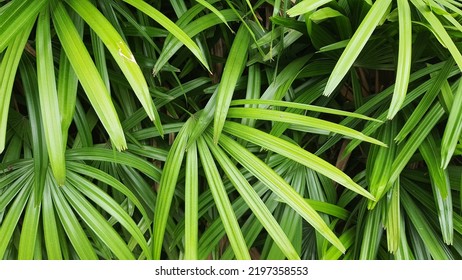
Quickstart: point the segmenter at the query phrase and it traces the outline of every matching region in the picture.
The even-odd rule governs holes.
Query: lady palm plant
[[[460,77],[461,4],[456,1],[387,0],[367,1],[233,1],[207,0],[143,1],[139,0],[107,1],[42,0],[34,1],[0,1],[0,255],[5,259],[444,259],[460,258],[462,250],[460,206],[460,103],[462,88]]]

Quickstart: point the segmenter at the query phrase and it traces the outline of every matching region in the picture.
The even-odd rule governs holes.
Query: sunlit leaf
[[[214,141],[217,142],[220,136],[234,92],[238,78],[240,77],[244,69],[247,58],[248,47],[250,40],[250,36],[244,25],[241,25],[233,42],[233,45],[228,56],[223,72],[223,76],[221,80],[218,88],[215,113],[214,118]]]
[[[58,2],[53,13],[53,21],[57,34],[71,64],[78,78],[99,118],[108,132],[115,147],[119,150],[126,149],[126,144],[125,137],[113,104],[105,84],[102,79],[75,27],[65,8],[62,3]]]
[[[199,137],[197,144],[198,152],[200,156],[204,171],[216,205],[219,214],[221,218],[230,243],[238,260],[250,260],[250,255],[245,241],[230,202],[223,185],[220,175],[209,150],[203,139]]]
[[[378,24],[387,12],[392,0],[378,0],[373,5],[350,40],[338,61],[331,75],[330,76],[323,94],[328,96],[332,93],[342,80],[361,52]]]
[[[48,153],[53,173],[59,185],[64,185],[66,176],[65,165],[65,147],[62,140],[61,117],[58,100],[53,61],[53,56],[51,43],[50,17],[50,13],[48,9],[44,9],[39,15],[36,38],[37,44],[37,66],[38,84],[40,104],[40,108],[44,129],[44,134],[48,150]]]
[[[30,31],[33,25],[29,24],[22,32],[16,34],[11,44],[5,53],[0,63],[0,92],[3,92],[0,96],[0,153],[4,152],[5,146],[8,113],[11,99],[11,93],[17,68]],[[22,1],[16,1],[17,3]]]
[[[397,113],[404,101],[405,95],[406,95],[409,81],[409,77],[411,69],[412,49],[412,35],[411,12],[408,1],[404,0],[398,0],[399,32],[399,51],[397,64],[396,83],[393,98],[391,102],[387,118],[392,119]]]
[[[310,12],[327,3],[331,2],[333,0],[320,0],[314,1],[308,0],[304,0],[299,3],[287,11],[288,15],[292,17]]]
[[[330,242],[341,251],[344,253],[345,249],[343,245],[314,209],[306,203],[301,196],[297,193],[278,175],[259,159],[227,136],[222,135],[219,142],[228,153],[242,164],[258,178],[263,182],[284,201],[293,208],[307,221],[317,230]]]
[[[88,1],[82,1],[68,0],[67,2],[85,21],[96,32],[98,36],[104,43],[124,74],[147,113],[150,119],[154,121],[158,130],[162,132],[162,128],[157,111],[152,101],[146,81],[128,45],[102,14]]]
[[[306,166],[328,177],[350,189],[372,200],[376,199],[368,192],[358,185],[348,176],[324,160],[288,142],[258,130],[251,128],[232,122],[227,122],[224,128],[225,131],[238,137],[262,146],[263,147],[285,156]]]

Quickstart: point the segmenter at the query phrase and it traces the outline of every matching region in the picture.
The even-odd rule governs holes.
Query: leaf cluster
[[[461,177],[462,83],[462,4],[453,0],[329,0],[275,1],[226,0],[116,1],[88,0],[0,0],[0,201],[0,256],[4,259],[460,259],[462,255]]]

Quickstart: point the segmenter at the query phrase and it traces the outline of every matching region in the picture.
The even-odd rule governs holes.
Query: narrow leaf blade
[[[329,78],[323,94],[329,96],[340,83],[355,61],[375,29],[387,11],[392,1],[390,0],[377,0],[373,5],[360,25],[354,34],[343,52]]]

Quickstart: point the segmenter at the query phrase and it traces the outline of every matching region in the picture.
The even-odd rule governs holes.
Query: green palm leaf
[[[331,131],[332,132],[341,134],[382,146],[387,147],[387,145],[379,141],[347,127],[330,122],[305,116],[280,111],[249,108],[231,108],[228,112],[228,118],[242,118],[261,119],[273,121],[282,122],[299,125]]]
[[[5,146],[7,121],[11,97],[11,93],[17,68],[23,51],[23,49],[33,25],[31,24],[26,26],[24,30],[16,35],[12,41],[12,42],[2,59],[0,65],[0,92],[3,92],[0,96],[0,153],[4,152]]]
[[[73,211],[71,206],[68,201],[61,192],[64,187],[60,189],[56,188],[56,183],[55,185],[49,177],[48,179],[48,183],[45,184],[45,192],[47,188],[50,190],[53,203],[55,209],[58,215],[61,224],[65,231],[70,242],[78,255],[79,258],[83,260],[94,260],[98,259],[95,251],[93,248],[87,235],[81,226],[78,220]]]
[[[149,16],[154,20],[160,24],[182,42],[210,72],[210,69],[206,60],[204,56],[198,46],[194,43],[190,37],[185,34],[183,30],[182,30],[176,25],[171,20],[156,9],[143,1],[137,0],[123,0]]]
[[[44,9],[39,16],[37,28],[37,65],[38,85],[40,101],[40,108],[44,129],[44,133],[47,146],[50,163],[55,177],[59,185],[64,185],[66,176],[65,165],[65,146],[63,145],[61,123],[61,115],[59,110],[59,106],[55,78],[51,41],[50,18],[50,13],[48,9]]]
[[[199,138],[197,142],[197,147],[201,160],[205,174],[217,208],[221,218],[229,240],[236,256],[237,260],[250,260],[250,255],[245,241],[230,202],[223,185],[220,175],[209,150],[205,142],[202,138]]]
[[[372,200],[375,200],[375,198],[345,174],[324,160],[288,142],[253,128],[248,127],[232,122],[227,122],[224,128],[224,131],[273,151],[300,163],[326,176],[352,190]]]
[[[460,109],[462,105],[462,79],[460,79],[458,85],[456,93],[455,91],[454,100],[452,106],[450,110],[448,121],[446,125],[442,139],[441,148],[441,159],[442,157],[441,166],[445,169],[449,163],[456,148],[457,143],[460,137],[462,130],[462,110]]]
[[[26,207],[25,213],[22,233],[20,239],[19,247],[18,252],[18,260],[30,260],[34,259],[34,254],[36,249],[36,245],[38,232],[38,228],[41,212],[41,203],[36,203],[34,198],[37,194],[34,192],[32,192]]]
[[[223,126],[225,122],[230,103],[233,96],[237,81],[244,69],[247,58],[248,46],[250,42],[250,35],[244,25],[241,25],[234,40],[223,71],[223,75],[218,88],[215,113],[214,118],[214,141],[217,142],[220,136]]]
[[[154,121],[158,130],[162,132],[162,128],[157,111],[152,101],[146,81],[128,45],[104,16],[88,1],[80,1],[70,0],[66,2],[85,20],[85,21],[95,32],[104,43],[124,74],[125,77],[130,84],[150,119]]]
[[[57,2],[56,6],[53,13],[53,20],[56,31],[65,52],[77,76],[100,120],[111,138],[112,142],[118,150],[126,149],[126,143],[124,134],[117,114],[114,107],[107,88],[93,62],[84,44],[80,38],[80,36],[66,10],[61,2]]]
[[[331,2],[333,0],[320,0],[314,1],[308,0],[304,0],[299,3],[287,11],[287,14],[292,17],[308,13],[327,3]]]
[[[461,53],[440,21],[432,11],[432,10],[428,8],[425,2],[421,0],[410,0],[413,4],[428,22],[433,30],[439,41],[447,48],[457,64],[462,71],[462,55]]]
[[[53,201],[50,188],[55,187],[50,185],[50,180],[46,180],[44,188],[42,206],[42,211],[43,227],[45,244],[47,255],[50,260],[62,260],[62,246],[64,245],[60,241],[58,229],[58,225],[59,221],[57,218],[57,214],[54,208]]]
[[[40,11],[43,9],[48,2],[48,0],[38,0],[40,1],[29,0],[25,1],[21,0],[14,0],[16,1],[11,1],[9,5],[2,9],[0,15],[2,19],[0,23],[0,53],[10,44],[14,37],[22,31],[28,30],[28,26],[30,26],[35,20]]]
[[[175,141],[167,157],[166,164],[165,164],[159,184],[160,190],[157,200],[154,218],[153,237],[154,238],[153,245],[153,258],[158,259],[160,258],[163,241],[172,199],[177,183],[181,165],[184,157],[188,136],[191,132],[193,122],[191,118],[183,127],[177,136]]]
[[[411,12],[408,1],[404,0],[398,0],[399,30],[399,49],[397,65],[396,82],[395,88],[387,118],[392,119],[396,114],[398,112],[404,101],[408,86],[411,68],[412,50],[412,33]]]
[[[215,145],[213,143],[209,137],[205,137],[209,148],[213,154],[215,158],[219,163],[228,177],[236,188],[242,197],[250,207],[261,223],[266,229],[280,249],[288,259],[300,259],[295,249],[290,242],[283,230],[281,229],[276,220],[264,203],[245,178],[221,149]]]
[[[256,176],[259,180],[263,182],[285,202],[289,205],[318,231],[330,242],[341,251],[344,253],[345,249],[343,245],[314,209],[306,203],[306,201],[289,185],[277,174],[257,157],[228,137],[223,134],[219,143],[223,148],[230,155]]]
[[[189,260],[193,259],[197,259],[198,243],[198,231],[199,223],[198,221],[199,217],[198,208],[199,200],[198,202],[199,183],[197,147],[195,143],[194,143],[189,147],[186,159],[185,190],[185,259]]]
[[[373,5],[350,40],[348,44],[343,52],[329,78],[323,94],[329,96],[340,83],[355,61],[366,44],[378,24],[386,14],[391,3],[391,0],[377,0]]]
[[[28,181],[21,191],[16,197],[12,205],[10,210],[5,217],[2,222],[0,229],[0,256],[4,256],[7,248],[16,226],[26,205],[32,190],[31,177],[29,175]]]

